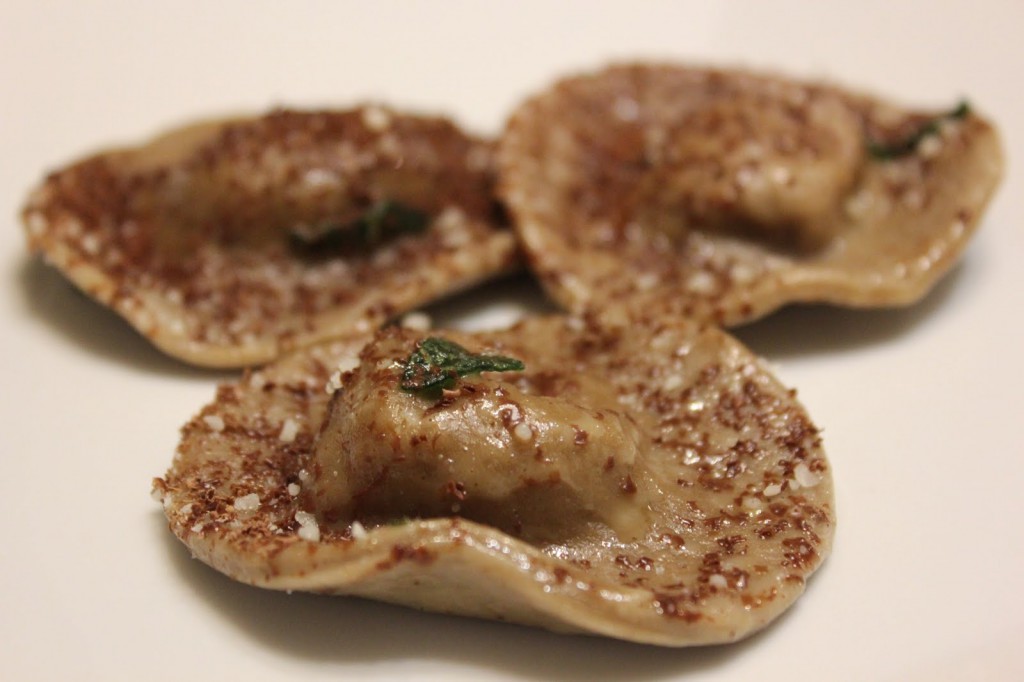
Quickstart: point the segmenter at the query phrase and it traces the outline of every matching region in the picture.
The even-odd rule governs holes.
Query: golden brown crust
[[[827,85],[809,84],[755,73],[664,65],[625,65],[566,79],[524,103],[510,119],[499,148],[500,187],[529,260],[550,294],[569,310],[621,308],[663,310],[732,325],[760,317],[787,303],[807,300],[857,307],[906,305],[920,299],[961,255],[1003,173],[1001,147],[994,127],[976,112],[946,123],[911,155],[880,161],[863,152],[868,140],[892,143],[905,139],[937,113],[907,110]],[[776,181],[782,189],[778,193],[758,194],[755,188]],[[823,194],[835,198],[829,211],[814,198]],[[856,133],[858,148],[841,140]]]
[[[670,646],[683,646],[730,641],[749,635],[775,618],[803,591],[806,580],[830,551],[834,524],[832,481],[818,432],[792,394],[773,379],[754,356],[722,332],[669,317],[628,328],[604,326],[589,318],[538,318],[503,331],[458,338],[523,359],[528,365],[587,367],[618,394],[618,405],[633,415],[650,440],[647,464],[661,471],[663,491],[650,504],[652,523],[641,539],[623,540],[599,520],[562,537],[526,541],[487,525],[460,518],[363,519],[363,523],[324,523],[304,501],[314,485],[313,448],[330,400],[324,388],[337,366],[349,367],[369,337],[351,338],[305,349],[218,391],[217,398],[187,425],[173,466],[156,484],[172,530],[200,559],[238,580],[264,587],[366,596],[432,610],[499,619]],[[517,385],[542,392],[540,375],[523,378]]]
[[[278,111],[256,118],[202,123],[173,131],[141,147],[98,154],[51,174],[33,193],[23,213],[30,245],[91,296],[113,308],[165,352],[191,363],[227,367],[266,362],[285,350],[353,329],[368,329],[401,312],[515,267],[515,240],[495,212],[491,144],[466,136],[446,119],[404,115],[376,105],[344,111]],[[431,216],[429,227],[422,233],[404,235],[371,248],[309,256],[288,245],[294,229],[349,224],[377,202],[397,200]]]

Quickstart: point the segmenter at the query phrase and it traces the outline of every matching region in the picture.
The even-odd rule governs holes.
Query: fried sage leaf
[[[456,343],[439,337],[428,337],[417,344],[417,348],[404,363],[400,386],[404,391],[420,393],[429,396],[439,394],[442,390],[454,388],[459,378],[487,371],[501,372],[512,371],[521,371],[526,368],[522,361],[501,355],[475,354]]]
[[[971,111],[970,104],[964,99],[953,109],[928,121],[910,135],[895,143],[890,144],[872,140],[867,141],[867,149],[872,158],[879,160],[890,160],[903,157],[913,153],[925,138],[939,133],[941,122],[961,120],[967,117]]]
[[[373,205],[359,218],[347,225],[329,224],[317,230],[295,229],[290,234],[290,243],[293,249],[307,255],[326,254],[344,250],[373,247],[404,234],[417,234],[423,232],[429,224],[429,218],[424,212],[395,200],[382,200]]]

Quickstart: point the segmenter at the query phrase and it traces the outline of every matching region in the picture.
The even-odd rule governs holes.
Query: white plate
[[[1018,430],[1024,417],[1024,256],[1022,44],[1024,5],[1012,2],[701,3],[599,2],[38,3],[19,0],[3,4],[0,49],[2,260],[2,457],[0,484],[0,679],[326,679],[570,679],[837,680],[1024,679],[1024,546],[1024,447]],[[764,633],[740,645],[694,650],[666,650],[420,613],[369,602],[264,592],[233,583],[201,565],[169,534],[148,486],[169,464],[180,425],[212,396],[219,375],[185,368],[153,351],[120,321],[75,292],[56,274],[27,258],[16,214],[25,192],[45,170],[100,146],[136,140],[187,119],[287,104],[344,106],[373,96],[401,106],[447,112],[481,132],[497,132],[516,101],[568,71],[598,67],[612,58],[652,57],[757,67],[829,79],[912,103],[942,107],[965,95],[1002,126],[1011,170],[963,264],[920,305],[901,311],[851,312],[818,307],[792,308],[738,332],[743,341],[775,363],[821,425],[835,472],[840,519],[834,552],[796,607]],[[528,281],[503,284],[438,308],[449,319],[482,325],[514,316],[537,295]]]

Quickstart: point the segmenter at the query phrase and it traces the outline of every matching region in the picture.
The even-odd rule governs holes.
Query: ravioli
[[[174,533],[203,561],[235,579],[264,588],[356,595],[425,609],[668,646],[686,646],[739,640],[764,626],[791,605],[831,548],[834,525],[833,487],[819,432],[795,398],[753,355],[725,332],[676,317],[651,318],[625,326],[590,315],[533,318],[501,331],[470,333],[391,327],[302,349],[217,391],[217,398],[188,423],[169,473],[153,484]],[[461,378],[435,359],[443,355],[470,369]],[[423,376],[442,380],[420,391]]]
[[[499,146],[499,187],[532,266],[549,293],[568,310],[623,308],[658,309],[731,326],[753,320],[791,302],[821,302],[851,307],[902,306],[918,300],[957,262],[1001,178],[1003,163],[999,137],[991,124],[965,104],[945,112],[910,110],[840,88],[745,71],[635,64],[567,78],[522,104],[510,118]]]
[[[222,368],[263,363],[294,347],[353,330],[368,331],[397,314],[509,270],[518,263],[515,240],[501,216],[494,197],[493,144],[467,136],[448,120],[400,113],[375,104],[344,111],[277,110],[261,117],[201,123],[170,132],[140,147],[101,153],[54,172],[33,192],[23,213],[30,246],[93,298],[111,307],[164,352],[190,363]]]

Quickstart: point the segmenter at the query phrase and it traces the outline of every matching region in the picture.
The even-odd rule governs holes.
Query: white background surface
[[[1024,447],[1020,435],[1024,412],[1024,178],[1024,101],[1022,91],[1024,4],[1015,2],[683,3],[653,2],[290,2],[8,2],[0,10],[0,377],[0,679],[257,680],[272,679],[859,680],[1024,679]],[[433,615],[355,600],[269,593],[233,583],[189,558],[149,496],[150,480],[169,465],[180,425],[212,396],[215,382],[231,375],[192,370],[161,356],[113,316],[75,292],[60,276],[27,258],[17,212],[28,189],[47,170],[106,144],[135,141],[189,119],[235,112],[261,112],[274,105],[343,107],[371,97],[409,108],[447,112],[480,133],[496,133],[516,101],[568,71],[599,67],[612,58],[644,57],[744,65],[833,80],[916,104],[946,108],[964,95],[1001,125],[1009,162],[1009,174],[963,262],[922,304],[904,311],[852,312],[816,307],[790,309],[740,331],[743,341],[775,363],[823,429],[835,476],[840,520],[833,554],[794,609],[761,635],[739,645],[696,650],[668,650]],[[533,291],[529,284],[505,283],[438,309],[450,316],[511,315]]]

